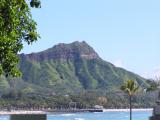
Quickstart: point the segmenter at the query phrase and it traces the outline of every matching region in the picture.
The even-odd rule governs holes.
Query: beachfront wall
[[[149,120],[160,120],[160,116],[153,116],[149,118],[151,119]]]
[[[10,120],[47,120],[47,115],[45,114],[26,114],[28,115],[24,114],[20,114],[22,115],[12,115],[10,116]]]
[[[154,107],[153,112],[153,116],[149,118],[151,119],[149,120],[160,120],[160,105],[158,105]]]

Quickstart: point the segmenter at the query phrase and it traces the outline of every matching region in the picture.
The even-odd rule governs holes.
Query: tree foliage
[[[132,120],[132,96],[137,92],[139,88],[134,80],[127,80],[125,84],[124,82],[124,85],[121,86],[121,90],[122,90],[128,94],[129,95],[130,107],[130,120]]]
[[[7,76],[9,75],[14,76],[18,76],[21,74],[17,67],[17,65],[19,61],[17,54],[22,50],[24,42],[26,42],[29,44],[30,44],[37,40],[39,36],[36,30],[36,23],[32,18],[30,7],[27,2],[28,1],[22,0],[0,0],[0,74],[4,74]],[[38,0],[32,0],[30,1],[31,7],[40,7],[40,1]]]
[[[160,88],[160,77],[158,75],[155,79],[151,80],[147,80],[147,82],[148,82],[150,86],[147,88],[147,92],[152,91],[154,91]]]
[[[133,96],[135,93],[135,91],[136,93],[139,88],[135,82],[134,80],[129,80],[125,83],[123,83],[125,84],[121,86],[121,90],[125,91],[129,96]]]
[[[123,93],[121,94],[114,92],[113,93],[109,92],[102,94],[102,90],[100,93],[91,92],[88,91],[80,93],[74,94],[66,94],[68,95],[60,94],[53,94],[55,95],[48,93],[50,94],[39,94],[36,92],[29,93],[23,90],[22,91],[18,90],[12,90],[9,92],[7,92],[1,96],[0,103],[0,108],[2,109],[6,107],[10,107],[28,110],[29,109],[38,109],[38,108],[42,110],[44,108],[62,109],[66,109],[75,108],[75,102],[76,104],[76,108],[81,109],[89,108],[93,108],[96,105],[101,105],[105,108],[109,108],[109,109],[113,108],[117,109],[128,108],[129,103],[129,99],[127,99],[128,97],[123,95]],[[151,96],[146,95],[146,93],[142,93],[140,94],[136,94],[132,100],[133,102],[132,107],[135,108],[150,108],[154,106],[155,104],[156,98],[151,95]],[[74,104],[69,104],[72,103]]]

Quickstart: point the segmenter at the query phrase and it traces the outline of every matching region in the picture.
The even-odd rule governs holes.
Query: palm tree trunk
[[[131,95],[129,96],[130,108],[130,120],[132,120],[132,100],[131,102],[132,98],[131,100]]]

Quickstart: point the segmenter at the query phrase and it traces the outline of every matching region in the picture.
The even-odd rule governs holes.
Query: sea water
[[[83,113],[67,114],[62,114],[52,115],[48,115],[48,120],[129,120],[129,112],[103,112],[101,113]],[[150,111],[138,111],[136,112],[137,111],[133,112],[133,119],[131,120],[149,120],[149,118],[152,114],[152,112]]]
[[[104,112],[100,113],[79,113],[63,114],[51,114],[47,115],[47,120],[129,120],[129,112]],[[152,112],[150,111],[134,111],[133,114],[133,120],[149,120],[149,118],[152,114]],[[0,120],[10,120],[10,117],[8,116],[0,116]]]

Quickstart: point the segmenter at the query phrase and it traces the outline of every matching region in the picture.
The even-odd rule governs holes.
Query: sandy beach
[[[0,115],[6,115],[19,114],[45,114],[48,112],[42,111],[24,111],[20,110],[22,111],[0,111]],[[103,109],[103,112],[127,112],[130,110],[128,109]],[[134,111],[153,111],[153,108],[148,108],[146,109],[142,108],[140,109],[131,109]],[[52,113],[54,113],[53,111]]]
[[[24,111],[20,110],[22,111],[0,111],[0,115],[6,115],[19,114],[46,114],[46,112],[42,111]]]

